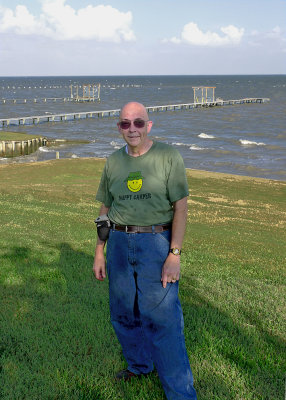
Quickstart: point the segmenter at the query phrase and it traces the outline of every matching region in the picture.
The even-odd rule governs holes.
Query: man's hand
[[[102,281],[106,278],[106,267],[104,253],[105,242],[103,241],[98,237],[95,252],[94,262],[93,265],[93,269],[95,277],[99,280]],[[109,208],[102,204],[100,210],[99,214],[100,216],[106,214],[108,214]]]
[[[167,283],[173,282],[173,283],[179,280],[180,274],[180,256],[169,253],[169,254],[163,266],[162,271],[161,279],[163,287],[165,288],[167,287]]]
[[[106,274],[105,259],[103,250],[99,248],[96,251],[94,259],[93,269],[96,279],[102,281],[106,278]]]

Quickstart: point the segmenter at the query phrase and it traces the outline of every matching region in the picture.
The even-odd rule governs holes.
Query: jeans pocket
[[[156,234],[158,238],[162,239],[162,241],[163,241],[169,245],[170,244],[171,236],[171,232],[169,229],[168,231],[164,231],[160,233],[158,233]]]

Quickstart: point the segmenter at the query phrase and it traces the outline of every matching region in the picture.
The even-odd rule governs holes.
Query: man
[[[114,152],[106,162],[96,198],[102,202],[100,215],[108,214],[111,224],[107,249],[107,268],[109,283],[111,321],[121,345],[128,367],[117,374],[117,379],[127,380],[150,373],[155,365],[168,400],[197,399],[185,345],[183,330],[183,317],[178,295],[178,282],[180,275],[180,254],[186,226],[188,186],[183,161],[178,151],[168,145],[153,141],[148,136],[153,125],[144,106],[133,101],[122,108],[118,124],[118,128],[126,143],[124,147]],[[106,277],[104,250],[105,241],[98,238],[93,268],[96,278],[101,281]]]

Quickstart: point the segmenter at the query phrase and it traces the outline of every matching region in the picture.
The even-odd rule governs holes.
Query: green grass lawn
[[[0,129],[0,141],[20,141],[29,140],[42,137],[42,135],[38,134],[39,135],[34,135],[30,134],[17,132],[7,131],[1,131]]]
[[[104,160],[88,159],[75,159],[26,164],[0,165],[0,286],[1,311],[0,322],[0,398],[6,400],[38,399],[101,400],[164,400],[164,394],[156,374],[128,384],[114,382],[114,374],[126,365],[109,320],[108,297],[108,282],[97,282],[93,276],[92,269],[96,230],[95,222],[99,207],[95,197]],[[284,400],[286,361],[285,331],[286,297],[285,288],[286,244],[286,182],[272,181],[189,170],[188,175],[190,191],[188,224],[182,259],[182,276],[180,286],[180,295],[185,318],[185,337],[199,400]]]

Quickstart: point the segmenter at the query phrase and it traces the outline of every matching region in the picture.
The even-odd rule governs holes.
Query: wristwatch
[[[180,255],[181,253],[181,249],[177,248],[171,248],[169,252],[175,255]]]

